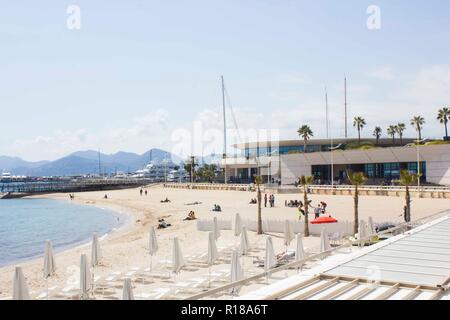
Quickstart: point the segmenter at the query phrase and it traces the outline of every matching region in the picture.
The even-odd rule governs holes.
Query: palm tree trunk
[[[445,126],[445,136],[448,137],[448,133],[447,122],[449,121],[446,121],[444,122]]]
[[[358,144],[359,146],[361,141],[359,140],[361,140],[360,135],[360,129],[358,126]]]
[[[400,144],[403,144],[403,137],[401,133],[400,136]]]
[[[304,231],[304,235],[305,237],[309,236],[309,227],[308,210],[308,202],[307,189],[307,185],[303,186],[304,190],[304,208],[305,216]]]
[[[395,144],[395,137],[393,134],[392,139],[392,143]]]
[[[406,193],[405,197],[406,205],[406,213],[405,222],[410,222],[411,220],[410,211],[411,203],[410,196],[409,187],[410,186],[406,185]]]
[[[419,137],[419,141],[422,140],[421,131],[420,127],[418,130]]]
[[[304,148],[303,152],[306,153],[307,149],[306,151],[307,147],[307,140],[305,137],[304,142]]]
[[[359,221],[358,204],[359,198],[359,194],[358,187],[359,186],[355,185],[354,196],[354,234],[358,233]]]
[[[257,193],[258,211],[258,219],[257,234],[259,235],[263,234],[262,228],[262,224],[261,207],[261,192],[260,187],[258,184]]]

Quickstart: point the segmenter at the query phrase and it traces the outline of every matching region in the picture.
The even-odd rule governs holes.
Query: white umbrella
[[[274,250],[272,239],[269,235],[266,239],[266,245],[265,254],[264,267],[265,271],[267,271],[272,268],[277,264],[277,259]]]
[[[235,237],[237,237],[241,234],[242,230],[242,221],[239,213],[236,213],[234,223],[234,233]]]
[[[220,236],[220,230],[218,224],[217,217],[214,217],[213,222],[213,231],[215,240],[217,240]]]
[[[172,271],[176,274],[180,272],[181,268],[185,265],[183,255],[181,251],[181,250],[178,237],[174,237],[173,245],[172,258]]]
[[[242,255],[246,255],[247,254],[250,247],[250,244],[248,238],[247,232],[247,228],[244,226],[242,229],[240,243],[240,252]]]
[[[152,270],[152,258],[154,254],[155,256],[158,250],[158,246],[156,234],[155,230],[153,226],[150,227],[149,236],[149,253],[151,258],[150,265],[150,273]]]
[[[80,285],[81,297],[83,298],[87,295],[91,288],[91,282],[92,280],[87,259],[86,254],[82,254],[81,256],[80,267]]]
[[[93,235],[91,247],[91,256],[92,276],[92,281],[91,283],[92,287],[92,291],[94,291],[95,277],[95,266],[99,265],[99,263],[101,259],[101,253],[100,246],[98,238],[97,233],[94,232]]]
[[[46,289],[47,287],[46,296],[48,300],[49,289],[48,291],[48,278],[52,276],[55,273],[56,267],[55,261],[53,253],[51,241],[47,240],[45,244],[44,260],[43,275],[43,276],[46,281]]]
[[[237,250],[233,250],[232,254],[231,263],[231,272],[230,274],[232,283],[240,280],[244,278],[244,274],[243,269],[240,262],[239,254]],[[231,289],[231,294],[233,295],[238,293],[240,289],[240,288],[235,287]]]
[[[295,261],[299,261],[304,259],[306,255],[305,255],[303,243],[302,236],[299,232],[296,237],[296,246],[295,257]]]
[[[211,274],[211,267],[217,259],[218,257],[218,252],[216,244],[214,237],[214,233],[213,232],[209,232],[208,242],[208,246],[207,263],[209,267],[209,284],[210,286]]]
[[[288,247],[295,236],[291,226],[291,224],[289,220],[285,220],[284,231],[284,243],[286,247],[286,252]]]
[[[13,300],[30,300],[29,292],[27,284],[21,267],[16,267],[13,282],[13,294],[12,296]]]
[[[94,231],[93,235],[91,249],[91,266],[94,267],[98,265],[101,259],[101,253],[100,246],[97,234]]]
[[[363,239],[367,238],[368,236],[367,232],[368,232],[366,224],[364,220],[360,220],[358,231],[359,231],[359,235],[360,245],[363,245]]]
[[[367,235],[371,236],[375,234],[376,232],[372,217],[370,215],[368,219],[368,223],[367,225],[369,234]]]
[[[122,300],[134,300],[134,297],[132,289],[131,279],[129,278],[125,278],[124,282],[123,291]]]
[[[320,252],[322,253],[327,251],[331,249],[331,244],[330,246],[328,234],[326,228],[322,228],[321,235]]]
[[[51,276],[55,273],[56,267],[55,261],[53,253],[51,241],[47,240],[45,244],[44,262],[43,273],[43,277],[46,279]]]

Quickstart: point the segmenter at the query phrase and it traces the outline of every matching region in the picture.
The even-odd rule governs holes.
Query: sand
[[[159,218],[163,218],[173,225],[169,228],[157,230],[159,249],[157,256],[153,260],[154,272],[167,272],[163,260],[170,260],[173,237],[178,236],[185,256],[207,252],[207,232],[197,231],[196,221],[182,221],[189,211],[193,209],[199,219],[214,217],[211,209],[216,202],[223,207],[219,217],[232,219],[237,211],[244,218],[256,219],[257,205],[249,205],[250,198],[256,198],[256,193],[239,191],[217,191],[172,189],[155,186],[148,188],[148,195],[140,196],[139,189],[108,191],[108,199],[103,198],[105,192],[89,192],[76,194],[73,202],[107,208],[126,214],[130,218],[127,226],[103,238],[100,243],[103,257],[101,266],[97,267],[95,273],[96,277],[104,277],[114,272],[126,272],[136,268],[144,268],[149,266],[150,260],[147,250],[148,246],[148,230],[150,226],[157,226]],[[404,199],[397,197],[387,197],[367,196],[360,198],[360,217],[365,220],[371,215],[375,222],[401,222]],[[72,283],[78,281],[78,267],[81,253],[86,253],[90,258],[90,243],[76,247],[56,254],[57,274],[49,280],[49,285],[56,292]],[[153,278],[151,283],[141,285],[135,282],[135,294],[151,292],[158,288],[173,288],[193,279],[208,277],[209,271],[207,267],[198,267],[188,271],[183,271],[174,279],[165,280]],[[353,198],[349,196],[337,196],[309,195],[314,206],[320,201],[325,201],[328,205],[328,212],[339,220],[353,220]],[[46,291],[46,283],[42,278],[42,257],[31,261],[21,263],[33,298]],[[413,198],[412,207],[412,218],[415,220],[450,208],[450,201],[443,199],[421,199]],[[261,216],[273,219],[296,219],[296,209],[284,207],[284,201],[302,197],[288,194],[276,196],[276,208],[263,208]],[[0,298],[11,297],[14,265],[0,268]],[[231,231],[223,231],[217,245],[228,254],[231,247],[237,243]],[[309,236],[304,242],[307,252],[317,252],[319,245],[319,238]],[[252,263],[252,258],[247,258],[244,262],[244,267],[249,274],[263,271]],[[284,251],[282,235],[273,234],[274,245],[277,253]],[[258,236],[253,232],[249,232],[250,241],[263,247],[265,236]],[[223,261],[212,268],[213,275],[230,268],[227,262]],[[68,194],[52,194],[44,197],[70,202]],[[257,258],[262,258],[264,254],[263,250],[258,250],[253,253]],[[120,288],[110,298],[121,297]],[[159,203],[167,197],[171,199],[171,203]],[[196,201],[202,204],[186,205]],[[220,286],[219,281],[211,286]]]

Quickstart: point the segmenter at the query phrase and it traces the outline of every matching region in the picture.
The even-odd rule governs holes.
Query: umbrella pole
[[[49,292],[48,279],[48,275],[46,278],[46,297],[47,301],[49,298],[48,295],[49,297]]]
[[[209,267],[209,281],[208,286],[210,289],[211,285],[211,264]]]
[[[94,293],[94,289],[95,273],[95,266],[93,266],[92,276],[92,280],[91,289],[93,297],[95,296]]]

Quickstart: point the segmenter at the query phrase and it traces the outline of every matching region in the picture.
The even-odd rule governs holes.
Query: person
[[[320,204],[321,204],[321,209],[322,207],[321,213],[324,214],[326,213],[327,203],[326,204],[323,200]]]
[[[314,212],[315,218],[316,219],[320,217],[321,209],[321,207],[320,202],[317,207],[314,208]]]
[[[171,224],[166,222],[164,219],[161,219],[157,221],[159,222],[158,229],[166,228],[170,226],[171,226]]]
[[[147,192],[148,193],[146,189],[145,191],[145,196],[147,196]]]
[[[265,193],[264,198],[264,207],[267,207],[267,199],[268,201],[267,197],[267,193]]]
[[[108,199],[108,197],[106,193],[104,196],[104,199]]]
[[[188,214],[188,216],[183,220],[196,220],[197,218],[196,219],[194,211],[190,211]]]
[[[171,201],[166,197],[166,199],[164,200],[159,201],[162,203],[167,203]]]
[[[140,195],[141,197],[143,193],[143,189],[141,187],[140,191]]]

